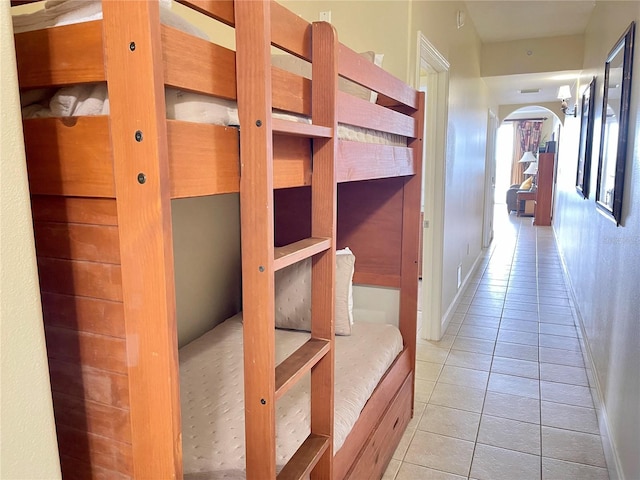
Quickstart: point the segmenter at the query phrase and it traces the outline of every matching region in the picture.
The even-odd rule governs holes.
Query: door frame
[[[482,247],[487,249],[490,245],[494,235],[493,224],[495,197],[496,159],[496,149],[498,122],[497,115],[491,110],[488,111],[485,169],[485,189],[483,226],[482,241]]]
[[[421,337],[430,340],[439,340],[442,335],[442,295],[444,231],[445,173],[445,165],[448,111],[449,85],[449,62],[429,41],[422,32],[417,31],[416,87],[423,90],[426,88],[425,131],[423,171],[422,206],[424,217],[422,228],[422,243],[423,255],[421,300],[422,298],[422,316]]]

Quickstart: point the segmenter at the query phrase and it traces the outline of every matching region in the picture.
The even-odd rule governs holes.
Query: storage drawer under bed
[[[364,478],[373,479],[382,477],[403,434],[412,416],[412,396],[413,374],[409,373],[402,386],[387,409],[380,422],[371,435],[358,460],[345,478],[355,480]]]

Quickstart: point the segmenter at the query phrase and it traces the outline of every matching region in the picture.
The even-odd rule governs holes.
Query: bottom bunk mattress
[[[245,478],[243,362],[242,339],[242,317],[239,313],[180,349],[180,377],[182,420],[184,478],[193,480]],[[334,453],[340,449],[366,403],[382,377],[403,348],[402,337],[397,328],[390,325],[356,322],[350,336],[337,336],[335,343],[335,390]],[[310,382],[308,374],[276,403],[276,459],[279,471],[307,437],[310,430]],[[276,329],[276,363],[280,362],[304,343],[311,336],[305,332]]]

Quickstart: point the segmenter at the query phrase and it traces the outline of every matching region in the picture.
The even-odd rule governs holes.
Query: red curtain
[[[511,177],[511,183],[514,184],[523,182],[525,178],[523,172],[528,167],[529,163],[518,163],[523,154],[528,151],[533,152],[537,158],[537,153],[540,141],[542,122],[541,120],[523,120],[517,121],[514,130],[514,153]]]

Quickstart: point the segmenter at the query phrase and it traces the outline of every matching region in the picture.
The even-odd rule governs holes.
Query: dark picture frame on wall
[[[635,22],[632,22],[610,52],[605,63],[605,69],[603,97],[603,106],[601,118],[601,136],[596,193],[596,206],[618,225],[621,223],[627,144],[632,75],[633,48],[635,33]]]
[[[581,111],[578,160],[576,178],[576,190],[586,200],[589,196],[589,190],[593,136],[594,108],[596,81],[595,75],[582,95],[581,104]]]

